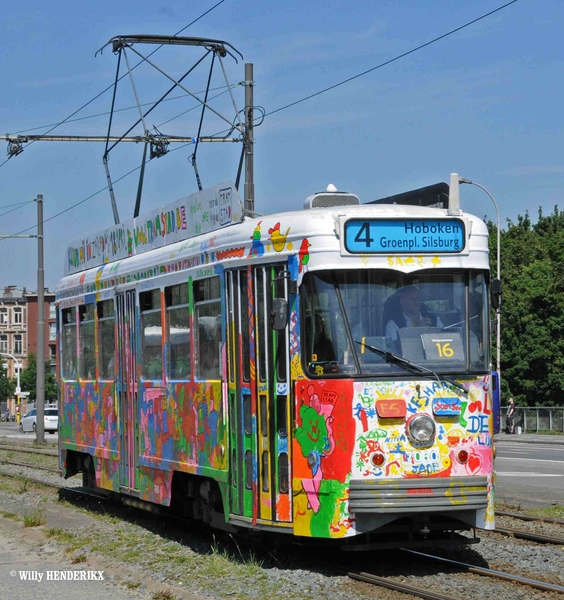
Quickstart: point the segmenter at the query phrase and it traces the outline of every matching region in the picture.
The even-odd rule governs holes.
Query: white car
[[[45,406],[44,411],[44,432],[55,433],[58,429],[58,408],[55,406]],[[36,409],[31,409],[21,420],[19,429],[21,433],[30,432],[36,433],[36,423],[37,413]]]

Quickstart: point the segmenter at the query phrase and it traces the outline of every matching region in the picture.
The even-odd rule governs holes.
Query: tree
[[[7,377],[7,373],[5,360],[0,356],[0,401],[5,402],[10,398],[14,398],[15,388],[15,382]]]
[[[29,392],[29,400],[35,402],[36,398],[37,366],[36,355],[33,353],[29,353],[27,367],[23,370],[20,376],[20,384],[23,391]],[[54,375],[48,372],[48,364],[46,364],[45,373],[45,401],[56,402],[58,396],[57,391],[57,384]]]
[[[503,285],[503,299],[501,317],[501,356],[502,390],[504,396],[513,395],[518,404],[527,406],[564,405],[564,277],[564,212],[555,207],[554,212],[545,217],[539,209],[538,223],[533,224],[528,214],[519,216],[516,223],[508,221],[507,229],[501,233],[501,273]],[[495,249],[490,238],[491,264],[495,273]],[[493,228],[487,223],[491,233]]]

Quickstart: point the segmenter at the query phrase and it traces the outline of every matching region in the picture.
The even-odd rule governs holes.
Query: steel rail
[[[45,449],[15,446],[1,445],[0,443],[0,450],[6,451],[10,451],[26,453],[35,454],[40,454],[48,456],[53,456],[58,457],[58,451]]]
[[[516,575],[482,567],[477,567],[467,563],[432,555],[413,550],[404,549],[404,551],[439,562],[452,565],[471,573],[520,584],[544,591],[554,592],[564,594],[564,586],[553,584]]]
[[[495,511],[496,516],[503,516],[525,521],[536,521],[560,525],[564,525],[564,520],[539,517],[517,513],[508,512],[504,511],[499,511]]]
[[[14,461],[4,458],[0,458],[0,464],[7,464],[16,466],[20,466],[35,469],[42,470],[56,473],[60,473],[58,468],[44,466],[31,463],[20,462],[18,461]]]
[[[395,581],[394,580],[378,576],[365,572],[349,572],[343,571],[349,578],[368,583],[396,591],[408,594],[428,600],[459,600],[458,597],[454,597],[442,594],[425,589]]]
[[[49,482],[22,474],[17,474],[7,473],[0,470],[0,476],[4,476],[9,477],[16,479],[21,479],[27,481],[29,481],[33,483],[50,487],[57,489],[72,490],[72,488],[66,488],[61,485]]]
[[[558,545],[564,546],[564,538],[557,538],[553,537],[510,528],[495,528],[493,532],[510,537],[527,540],[539,543]]]

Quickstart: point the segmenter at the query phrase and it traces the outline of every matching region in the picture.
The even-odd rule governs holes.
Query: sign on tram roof
[[[220,229],[242,220],[243,212],[241,199],[234,185],[230,182],[226,182],[172,202],[148,213],[73,242],[68,245],[65,266],[65,276],[149,251],[166,245]]]

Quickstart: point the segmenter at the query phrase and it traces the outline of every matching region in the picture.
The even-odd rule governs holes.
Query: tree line
[[[545,216],[539,208],[537,222],[533,223],[528,213],[518,216],[516,222],[507,219],[507,227],[500,232],[502,296],[501,317],[501,377],[502,404],[506,404],[510,396],[514,397],[517,404],[523,406],[564,406],[564,213],[556,206],[552,214]],[[490,263],[492,275],[497,272],[497,229],[493,222],[487,221],[490,237]],[[496,339],[493,335],[494,355]]]
[[[30,353],[28,357],[27,365],[20,375],[20,386],[22,392],[29,392],[27,402],[36,402],[36,396],[37,364],[35,353]],[[16,378],[8,378],[6,370],[5,359],[0,356],[0,401],[4,402],[11,398],[15,398]],[[50,364],[47,362],[45,366],[45,402],[57,402],[57,385],[55,376],[49,372]],[[22,405],[27,400],[22,399]]]

